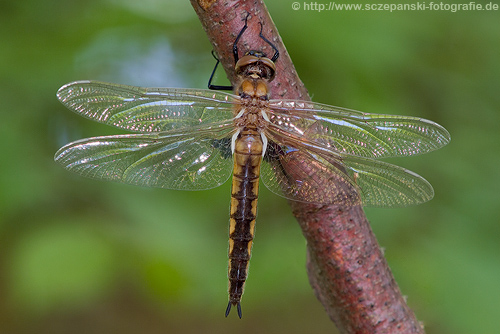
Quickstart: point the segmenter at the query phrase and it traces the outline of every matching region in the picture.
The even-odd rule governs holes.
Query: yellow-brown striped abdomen
[[[228,315],[232,306],[237,306],[238,314],[241,319],[241,311],[240,302],[243,291],[244,284],[248,273],[248,267],[251,254],[252,241],[254,236],[255,222],[257,211],[258,187],[259,178],[262,159],[263,143],[260,134],[257,130],[247,128],[243,128],[240,132],[235,141],[234,150],[234,163],[232,187],[230,216],[229,247],[229,267],[228,271],[229,285],[229,301],[226,316]]]

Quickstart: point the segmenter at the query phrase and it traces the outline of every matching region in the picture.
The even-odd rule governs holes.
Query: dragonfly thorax
[[[235,66],[235,72],[239,80],[239,84],[237,86],[236,93],[243,99],[248,101],[253,100],[254,102],[261,101],[265,101],[269,100],[269,92],[267,82],[274,80],[276,68],[273,61],[265,56],[265,54],[259,51],[249,51],[241,58],[237,62]]]
[[[269,92],[267,84],[264,80],[260,79],[256,79],[251,77],[250,78],[246,78],[241,81],[237,88],[237,94],[244,100],[249,101],[246,103],[254,104],[257,106],[260,104],[259,101],[267,101],[269,98]],[[253,103],[250,101],[254,101]]]

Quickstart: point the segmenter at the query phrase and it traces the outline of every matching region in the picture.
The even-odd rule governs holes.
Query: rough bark
[[[359,333],[377,334],[382,333],[424,333],[423,328],[407,305],[396,283],[367,220],[361,206],[342,206],[336,205],[320,206],[296,202],[290,202],[294,214],[298,221],[307,240],[308,259],[307,266],[310,283],[329,316],[336,324],[340,332],[348,334]],[[232,53],[232,45],[243,25],[244,19],[249,12],[248,28],[239,43],[240,53],[249,50],[261,50],[272,56],[272,49],[259,38],[260,27],[259,22],[263,24],[263,35],[276,45],[280,52],[280,57],[276,63],[277,73],[275,80],[270,84],[271,98],[310,100],[306,89],[297,74],[289,56],[263,2],[259,0],[251,1],[228,1],[190,0],[231,82],[234,80],[234,61]]]

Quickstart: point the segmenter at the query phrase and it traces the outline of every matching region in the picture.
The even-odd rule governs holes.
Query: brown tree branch
[[[308,258],[307,266],[310,282],[318,298],[341,332],[346,334],[361,333],[377,334],[382,333],[424,333],[423,328],[403,298],[367,220],[361,206],[320,206],[291,201],[293,212],[297,219],[307,240]],[[259,38],[260,21],[263,25],[263,35],[276,45],[281,54],[277,62],[276,79],[270,84],[271,98],[310,100],[306,89],[297,74],[289,56],[263,2],[259,0],[248,1],[212,0],[190,0],[230,80],[234,85],[234,61],[232,53],[232,45],[242,26],[247,13],[251,14],[248,23],[248,29],[242,37],[239,44],[240,51],[257,50],[272,54],[270,47]]]

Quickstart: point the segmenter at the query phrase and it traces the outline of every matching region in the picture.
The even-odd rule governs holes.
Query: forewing
[[[295,137],[305,139],[323,147],[339,152],[363,157],[378,158],[415,155],[433,151],[447,144],[450,140],[450,136],[446,129],[438,124],[428,120],[414,117],[363,113],[358,111],[340,108],[312,102],[288,100],[284,101],[274,100],[270,103],[270,121],[283,132]]]
[[[199,190],[208,189],[219,186],[230,177],[232,169],[231,142],[230,138],[233,128],[229,125],[216,131],[201,131],[195,134],[135,134],[97,137],[80,140],[69,144],[60,149],[55,156],[56,161],[69,170],[93,179],[119,181],[125,183],[142,186],[184,190]]]
[[[400,167],[372,159],[341,153],[327,149],[311,142],[303,141],[288,137],[283,137],[278,133],[268,129],[267,134],[270,140],[261,173],[262,182],[273,192],[292,200],[322,204],[354,205],[361,202],[366,206],[393,207],[401,207],[419,204],[430,200],[434,193],[431,185],[419,175]]]
[[[71,110],[83,116],[102,123],[135,132],[157,132],[188,128],[198,126],[204,126],[233,118],[233,102],[238,100],[234,95],[225,93],[199,89],[159,88],[145,88],[92,81],[79,81],[65,85],[58,90],[57,97],[62,103]]]

